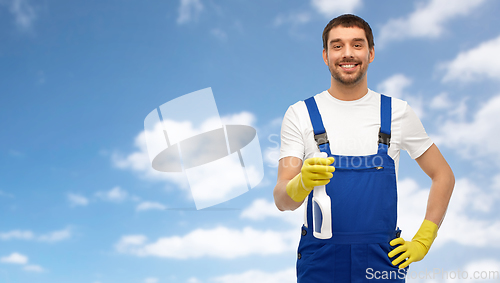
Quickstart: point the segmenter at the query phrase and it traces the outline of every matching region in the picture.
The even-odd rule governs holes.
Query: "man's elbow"
[[[276,187],[273,193],[274,201],[274,202],[279,211],[284,211],[286,210],[283,206],[280,200],[279,199],[278,192],[277,194],[277,190]]]
[[[444,174],[443,175],[445,176],[446,180],[452,189],[454,189],[453,188],[455,184],[455,177],[453,172],[451,168],[451,167],[448,166],[447,170],[444,170]]]
[[[287,210],[285,209],[276,202],[275,203],[275,204],[279,211],[283,212]]]
[[[455,184],[455,177],[453,172],[450,168],[449,181],[451,189],[451,191],[453,191]]]
[[[288,202],[285,200],[278,200],[276,197],[275,200],[275,204],[279,211],[280,210],[281,212],[288,211],[293,211],[300,207],[302,203],[298,203],[291,200]]]
[[[293,211],[297,209],[297,207],[288,207],[275,201],[275,204],[279,211],[280,210],[282,212],[289,211]]]
[[[447,188],[451,191],[453,191],[455,184],[455,177],[453,172],[449,166],[448,168],[441,170],[442,171],[435,175],[435,178],[432,178],[433,181],[437,181],[441,183],[445,183]]]

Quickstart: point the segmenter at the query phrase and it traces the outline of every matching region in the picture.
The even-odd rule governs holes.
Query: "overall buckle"
[[[318,146],[328,143],[329,143],[328,137],[326,132],[323,133],[314,135],[314,138]]]
[[[378,139],[379,145],[380,143],[385,144],[389,147],[390,145],[391,134],[386,134],[381,132],[380,131],[378,137],[380,138]]]

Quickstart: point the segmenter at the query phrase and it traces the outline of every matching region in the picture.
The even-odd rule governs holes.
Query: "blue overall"
[[[343,156],[331,154],[328,139],[314,97],[305,100],[313,127],[316,141],[321,151],[336,159],[333,165],[336,169],[330,182],[326,187],[326,193],[331,199],[331,237],[327,239],[319,239],[312,234],[319,227],[313,227],[314,220],[322,222],[322,212],[314,214],[320,219],[313,219],[313,210],[318,208],[311,193],[306,200],[306,222],[302,228],[302,234],[298,249],[297,272],[298,283],[345,283],[382,281],[387,282],[405,282],[406,269],[399,269],[392,264],[388,254],[394,248],[388,243],[402,232],[396,228],[397,216],[397,192],[394,160],[388,155],[391,129],[391,97],[381,95],[381,123],[378,150],[377,154],[365,156]]]

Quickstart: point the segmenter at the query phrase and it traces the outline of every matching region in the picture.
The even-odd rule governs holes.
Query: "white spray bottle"
[[[326,194],[326,185],[314,187],[313,192],[312,202],[313,222],[313,234],[315,238],[322,239],[328,239],[332,237],[332,231],[331,208],[331,201],[330,197]],[[327,153],[323,152],[317,152],[319,153],[314,153],[314,157],[328,158]]]

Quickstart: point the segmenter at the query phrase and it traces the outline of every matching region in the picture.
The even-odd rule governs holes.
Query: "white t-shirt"
[[[344,101],[336,99],[327,90],[314,96],[329,140],[331,153],[335,155],[354,156],[362,156],[376,154],[378,147],[378,135],[380,128],[380,94],[369,89],[366,95],[356,101]],[[398,171],[400,149],[406,150],[413,159],[417,158],[421,155],[433,144],[419,119],[411,108],[406,102],[396,98],[392,98],[392,112],[391,135],[389,154],[395,162],[396,176]],[[288,108],[284,117],[281,130],[281,140],[280,159],[289,156],[293,156],[303,160],[313,157],[314,152],[320,152],[314,139],[313,130],[308,111],[304,101],[299,101]]]

